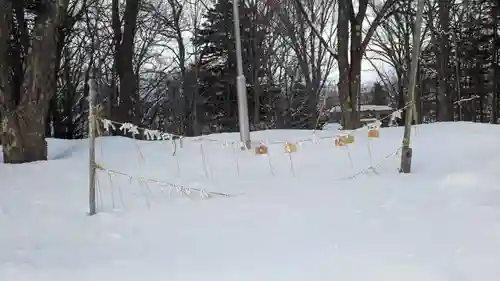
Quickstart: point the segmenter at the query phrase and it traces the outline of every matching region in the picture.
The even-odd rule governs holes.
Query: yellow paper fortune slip
[[[268,147],[266,145],[262,144],[261,145],[256,147],[255,150],[255,154],[258,155],[266,155],[268,152]]]
[[[297,152],[297,148],[296,144],[290,143],[285,143],[285,146],[284,147],[285,153],[292,153]]]
[[[354,139],[355,140],[353,135],[348,134],[348,135],[345,136],[345,138],[344,143],[346,144],[350,144],[354,143]]]
[[[335,146],[345,146],[345,145],[354,143],[354,139],[355,140],[353,135],[348,134],[346,135],[342,135],[335,137]]]

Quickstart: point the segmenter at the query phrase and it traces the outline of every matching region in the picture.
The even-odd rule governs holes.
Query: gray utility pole
[[[413,114],[415,109],[415,92],[419,57],[420,55],[421,30],[422,22],[422,16],[424,5],[424,0],[418,0],[418,7],[417,7],[415,24],[413,38],[413,45],[410,75],[408,98],[407,106],[410,106],[406,110],[404,135],[403,140],[401,162],[400,172],[405,173],[411,173],[412,148],[410,146],[411,128],[414,118]]]
[[[247,97],[246,84],[245,77],[243,73],[243,67],[241,45],[240,27],[239,18],[239,6],[238,0],[233,0],[233,17],[235,32],[236,55],[237,63],[237,74],[236,81],[238,101],[238,110],[239,120],[240,138],[245,147],[241,148],[251,149],[248,111]]]

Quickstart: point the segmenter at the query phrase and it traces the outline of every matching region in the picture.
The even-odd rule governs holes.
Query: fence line
[[[142,131],[147,140],[172,140],[175,144],[175,139],[179,139],[182,144],[183,135],[168,133],[141,127],[128,122],[119,122],[112,120],[102,118],[96,113],[95,99],[97,88],[96,81],[90,78],[89,83],[90,88],[89,101],[89,117],[88,121],[89,133],[89,214],[92,215],[96,214],[96,170],[105,171],[110,176],[116,175],[123,176],[141,183],[151,183],[160,186],[170,187],[169,188],[189,197],[194,192],[198,192],[202,198],[208,198],[218,196],[230,197],[235,195],[226,193],[207,191],[203,189],[189,188],[179,185],[167,182],[149,178],[133,176],[124,172],[107,168],[100,164],[96,163],[95,156],[95,146],[96,134],[99,130],[98,121],[100,121],[105,131],[109,132],[118,130],[125,134],[131,134],[134,139]],[[267,154],[267,146],[272,145],[284,145],[286,151],[289,155],[292,172],[295,176],[291,154],[293,149],[289,149],[291,144],[318,143],[322,140],[330,139],[336,143],[340,140],[344,141],[346,137],[352,137],[354,133],[365,129],[377,131],[377,136],[383,120],[390,118],[391,123],[397,119],[401,119],[401,112],[414,103],[408,103],[403,107],[382,118],[357,129],[340,131],[333,135],[318,137],[314,132],[312,136],[307,138],[297,140],[292,142],[284,140],[260,141],[253,142],[253,144],[266,145],[266,152],[262,154]],[[376,169],[384,162],[392,156],[398,153],[402,149],[401,148],[383,158],[377,165],[371,165],[364,169],[348,177],[341,178],[340,180],[351,180],[362,174],[366,174],[371,171],[377,174]],[[201,136],[192,138],[192,140],[199,142],[202,147],[203,142],[215,143],[219,143],[224,146],[235,145],[242,145],[242,141],[226,141]],[[457,103],[467,102],[475,98],[464,98]],[[340,145],[349,149],[349,143],[355,142],[353,141]],[[239,164],[237,163],[238,174],[239,172]]]
[[[113,131],[120,131],[126,134],[130,134],[134,137],[140,134],[142,130],[147,140],[171,140],[175,138],[182,139],[186,138],[185,136],[159,131],[161,130],[153,130],[136,125],[129,122],[120,122],[108,119],[97,117],[97,119],[101,121],[104,130],[108,132]],[[333,139],[352,134],[358,131],[369,129],[379,129],[383,121],[389,118],[394,119],[401,118],[401,112],[413,104],[409,103],[403,107],[394,111],[390,114],[381,119],[356,129],[339,131],[338,133],[329,136],[317,137],[315,133],[310,137],[297,140],[293,142],[286,140],[260,141],[254,141],[254,144],[264,144],[269,145],[293,143],[299,144],[300,143],[316,142],[320,140],[329,139]],[[198,141],[215,143],[219,143],[225,146],[233,144],[241,144],[241,141],[227,141],[219,140],[203,136],[199,136],[197,137],[192,137],[193,141]]]
[[[142,127],[129,122],[120,122],[100,117],[95,115],[95,119],[100,120],[105,131],[110,132],[111,130],[116,131],[120,131],[126,134],[130,133],[134,137],[140,134],[142,130],[147,140],[164,140],[183,139],[187,136]],[[317,140],[330,139],[351,134],[361,130],[370,129],[377,129],[381,127],[381,122],[387,119],[395,120],[401,118],[403,110],[404,110],[415,103],[411,102],[400,108],[395,110],[388,115],[376,121],[356,129],[348,130],[342,130],[334,135],[319,137],[316,136],[315,131],[311,137],[294,141],[294,143],[312,142]],[[203,136],[198,136],[196,137],[190,137],[195,141],[202,141],[206,142],[219,143],[223,145],[237,144],[241,144],[241,141],[229,141],[219,140]],[[264,142],[269,145],[291,143],[287,140],[275,140],[271,141]],[[474,96],[469,98],[464,98],[453,103],[455,104],[462,104],[473,100],[478,97]],[[254,141],[254,143],[262,143],[262,141]]]
[[[352,176],[344,177],[340,178],[339,181],[346,180],[351,180],[361,175],[366,174],[370,171],[371,171],[378,175],[377,168],[379,167],[392,156],[397,156],[402,149],[402,147],[400,147],[400,148],[384,157],[382,160],[375,165],[371,165],[351,175]]]

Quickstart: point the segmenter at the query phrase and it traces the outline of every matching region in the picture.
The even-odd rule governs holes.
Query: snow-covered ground
[[[270,145],[270,156],[257,156],[250,152],[242,152],[223,142],[238,139],[238,134],[210,135],[212,141],[185,140],[182,149],[178,144],[175,157],[170,141],[135,142],[129,139],[112,137],[98,139],[97,159],[104,167],[130,174],[131,178],[99,172],[99,215],[87,217],[87,141],[49,140],[50,162],[17,165],[0,165],[0,281],[7,281],[185,281],[310,281],[500,281],[500,126],[464,123],[420,125],[413,133],[413,174],[398,174],[399,154],[395,153],[401,142],[402,128],[382,128],[380,139],[367,140],[365,130],[356,132],[356,142],[347,149],[333,146],[333,139],[301,144],[290,160],[281,143]],[[253,139],[271,142],[279,140],[291,141],[312,136],[311,131],[265,131],[251,134]],[[190,198],[164,185],[138,183],[141,177],[173,183],[188,188],[232,194],[205,199],[194,189]],[[317,136],[335,135],[334,131],[320,131]]]

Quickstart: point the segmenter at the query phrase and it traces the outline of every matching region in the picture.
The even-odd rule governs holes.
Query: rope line
[[[120,122],[99,117],[95,117],[101,121],[106,131],[115,130],[119,130],[125,133],[130,133],[134,136],[140,133],[138,131],[143,131],[147,140],[172,140],[176,138],[182,139],[186,138],[185,136],[164,132],[157,130],[153,130],[134,125],[135,124],[124,122]],[[338,132],[334,135],[323,136],[321,137],[316,136],[315,131],[311,137],[300,139],[293,142],[297,144],[311,142],[316,142],[320,140],[336,138],[354,133],[368,128],[372,126],[380,127],[381,122],[389,118],[394,118],[395,113],[399,113],[415,103],[412,102],[407,104],[403,107],[394,111],[390,114],[374,122],[359,128],[351,130],[343,130]],[[242,141],[224,141],[202,136],[190,138],[195,141],[201,141],[215,143],[219,143],[224,145],[237,144],[242,145]],[[264,141],[260,140],[258,141],[252,141],[253,144],[263,144],[270,145],[291,143],[290,141],[282,140]]]
[[[150,183],[155,184],[159,186],[163,186],[168,187],[188,196],[193,192],[198,192],[202,198],[209,198],[214,196],[218,196],[231,197],[236,195],[219,192],[207,191],[203,189],[192,188],[188,188],[181,185],[175,184],[168,182],[144,177],[140,176],[141,177],[134,176],[124,172],[112,169],[106,168],[100,164],[96,164],[95,167],[97,169],[105,172],[111,175],[117,175],[126,177],[130,180],[134,180],[134,178],[137,182]]]

